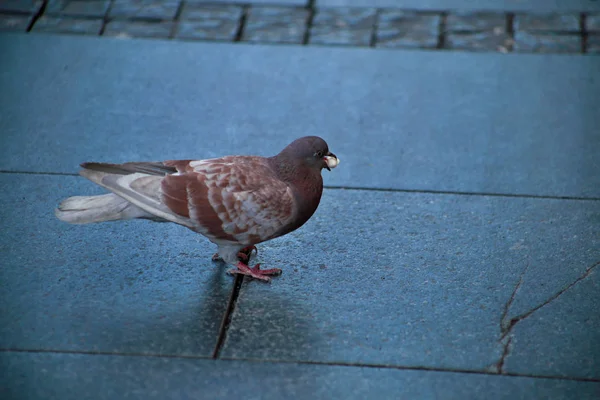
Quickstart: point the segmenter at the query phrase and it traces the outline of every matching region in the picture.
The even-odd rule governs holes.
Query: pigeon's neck
[[[297,208],[297,219],[294,227],[290,227],[290,231],[295,229],[305,223],[311,217],[318,207],[322,193],[323,187],[323,182],[320,170],[303,165],[299,161],[289,158],[283,153],[269,159],[271,166],[279,178],[288,184],[292,190],[295,200]]]

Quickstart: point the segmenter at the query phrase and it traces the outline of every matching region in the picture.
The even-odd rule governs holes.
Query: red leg
[[[271,278],[268,276],[281,275],[281,269],[276,268],[264,270],[260,270],[260,264],[256,264],[254,267],[250,267],[246,264],[240,261],[237,265],[237,269],[231,269],[227,272],[230,274],[237,274],[246,275],[256,279],[262,280],[266,282],[269,282]]]
[[[259,254],[258,253],[256,246],[251,245],[253,246],[248,246],[240,250],[237,255],[238,259],[246,263],[248,262],[251,256],[253,250],[254,252],[255,250],[255,254]],[[222,261],[222,259],[218,253],[215,253],[212,257],[212,261]]]

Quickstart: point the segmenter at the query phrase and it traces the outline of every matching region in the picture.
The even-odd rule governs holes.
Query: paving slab
[[[512,373],[532,373],[536,375],[574,376],[600,380],[600,313],[589,311],[600,309],[600,268],[595,268],[590,274],[564,293],[556,300],[541,308],[533,314],[517,323],[512,330],[514,334],[509,355],[506,359],[505,370]]]
[[[523,309],[530,311],[585,274],[589,267],[600,261],[600,202],[496,197],[338,190],[327,190],[316,215],[297,233],[260,245],[258,260],[266,267],[283,267],[283,274],[269,286],[250,282],[242,286],[222,353],[222,357],[315,362],[335,362],[478,371],[502,371],[501,361],[505,343],[503,324]],[[572,341],[567,330],[563,339],[572,344],[571,353],[580,354],[596,339],[600,324],[592,317],[590,330],[578,332],[579,344]],[[596,313],[597,304],[583,303],[577,317],[562,312],[556,326],[567,328],[582,315]],[[589,375],[586,365],[591,360],[600,364],[600,354],[594,353],[584,360],[569,358],[571,364],[583,363],[580,374]],[[525,358],[519,365],[519,372],[532,374],[538,371]],[[534,329],[529,340],[534,341],[538,332]]]
[[[0,349],[31,349],[120,353],[210,356],[215,346],[219,328],[232,286],[232,279],[225,274],[223,269],[209,261],[214,250],[208,241],[199,242],[196,234],[174,225],[157,225],[142,221],[81,226],[69,225],[56,219],[53,210],[62,198],[73,195],[103,193],[100,189],[78,177],[2,173],[0,177],[0,219],[3,225],[0,243],[0,281],[3,287],[0,296],[3,311],[0,315]]]
[[[324,177],[328,185],[360,187],[567,196],[600,197],[600,135],[596,134],[600,119],[595,107],[600,101],[600,80],[596,79],[600,58],[563,55],[516,55],[359,49],[176,42],[6,33],[0,35],[0,45],[7,56],[0,59],[0,91],[1,170],[72,173],[85,160],[110,161],[153,160],[185,157],[204,158],[232,154],[273,155],[296,137],[313,134],[324,136],[344,165]]]
[[[337,7],[367,7],[400,8],[422,10],[483,10],[518,11],[522,10],[538,12],[565,11],[596,11],[600,10],[600,4],[595,0],[574,0],[570,1],[552,0],[530,0],[526,1],[518,0],[507,0],[503,1],[491,0],[478,0],[476,3],[471,0],[316,0],[316,7],[326,6]]]
[[[0,353],[0,361],[4,371],[0,378],[0,392],[12,399],[48,400],[133,398],[138,399],[190,398],[214,399],[235,398],[268,400],[285,398],[304,399],[325,399],[338,398],[351,399],[380,398],[463,399],[470,398],[505,399],[558,398],[596,399],[600,391],[600,383],[487,375],[337,366],[262,363],[251,362],[147,357],[112,357],[101,355],[14,353]]]
[[[236,3],[239,4],[262,5],[271,5],[300,6],[307,6],[307,0],[247,0],[243,1],[221,0],[191,0],[191,2],[215,4],[221,4],[219,3],[228,4]]]

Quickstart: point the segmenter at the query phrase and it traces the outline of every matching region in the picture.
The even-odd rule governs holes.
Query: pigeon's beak
[[[325,167],[330,171],[338,165],[339,165],[340,161],[333,153],[329,152],[325,157],[324,155]]]

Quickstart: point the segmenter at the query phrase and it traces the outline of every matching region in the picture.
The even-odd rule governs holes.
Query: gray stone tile
[[[579,14],[530,14],[517,14],[514,18],[514,29],[518,31],[539,32],[571,32],[575,33],[580,31],[580,18]]]
[[[236,21],[225,19],[206,19],[208,20],[180,21],[177,26],[177,32],[175,37],[179,39],[200,40],[220,40],[231,41],[235,39],[239,23]]]
[[[376,14],[375,9],[364,9],[322,8],[317,10],[313,19],[313,24],[310,33],[310,43],[315,44],[369,46],[374,28]]]
[[[139,21],[117,20],[112,20],[106,26],[103,35],[124,38],[138,37],[141,38],[167,38],[170,36],[173,29],[173,21],[151,22]]]
[[[90,37],[4,34],[0,38],[0,45],[4,52],[0,77],[0,170],[73,172],[80,162],[92,159],[111,162],[193,157],[204,158],[230,154],[273,155],[295,138],[308,134],[322,135],[343,161],[339,168],[323,175],[326,185],[359,187],[600,197],[599,138],[600,115],[595,111],[600,100],[600,81],[594,78],[600,67],[600,58],[577,55],[479,54],[456,52],[407,51],[286,46],[266,46],[133,40],[116,41]]]
[[[445,47],[451,49],[473,51],[496,51],[505,53],[511,50],[514,42],[510,36],[504,32],[462,32],[458,33],[450,33],[446,35]]]
[[[450,32],[476,32],[487,31],[504,32],[506,29],[507,21],[505,13],[479,12],[464,12],[462,13],[452,13],[447,16],[446,21],[446,30]]]
[[[76,16],[103,18],[108,10],[110,4],[110,0],[95,0],[91,1],[77,0],[51,0],[44,11],[45,15]]]
[[[200,3],[193,3],[185,2],[180,18],[182,20],[178,23],[176,37],[181,39],[212,40],[233,40],[238,30],[243,11],[241,6],[223,6],[207,5]]]
[[[0,361],[5,368],[0,378],[0,386],[13,398],[41,399],[45,400],[114,399],[127,394],[127,398],[148,399],[181,398],[270,400],[287,398],[300,399],[331,399],[333,393],[336,397],[347,399],[383,398],[429,398],[462,399],[479,398],[494,399],[561,398],[596,399],[600,383],[487,375],[335,366],[284,364],[212,360],[145,357],[112,357],[104,355],[53,354],[0,352]]]
[[[33,17],[29,15],[12,15],[0,14],[0,32],[10,31],[25,32],[27,29]]]
[[[243,10],[241,6],[223,5],[224,6],[214,5],[209,5],[201,3],[188,2],[184,3],[180,17],[181,20],[220,20],[237,21],[241,18]]]
[[[236,3],[240,4],[261,5],[270,5],[279,6],[283,5],[290,6],[306,6],[306,0],[246,0],[242,1],[224,0],[187,0],[193,2],[202,2],[214,4],[218,4],[222,3],[227,4]]]
[[[37,13],[43,4],[43,0],[2,0],[0,3],[0,12],[16,12],[33,14]]]
[[[509,354],[506,360],[506,371],[512,373],[520,373],[524,371],[538,375],[550,375],[600,379],[600,338],[599,333],[600,313],[591,311],[600,308],[600,268],[596,267],[589,275],[559,297],[530,316],[516,324],[512,331],[513,337]]]
[[[32,31],[35,32],[58,33],[78,34],[95,35],[99,35],[103,23],[102,19],[95,20],[78,18],[64,17],[43,16],[35,22]]]
[[[98,194],[104,191],[80,177],[15,174],[0,174],[0,216],[4,227],[0,248],[0,279],[5,287],[0,294],[4,310],[0,315],[0,348],[148,354],[166,354],[210,356],[216,343],[218,328],[227,303],[233,280],[209,260],[214,252],[209,242],[182,227],[171,225],[158,225],[145,222],[86,225],[68,225],[56,219],[53,210],[62,198],[73,195]]]
[[[559,0],[530,0],[526,1],[518,0],[507,0],[503,1],[493,0],[478,0],[475,6],[472,0],[316,0],[316,5],[320,7],[365,7],[388,8],[398,8],[420,10],[452,10],[473,11],[473,9],[503,11],[509,10],[520,11],[545,12],[561,11],[566,12],[575,11],[600,11],[600,4],[595,0],[573,0],[569,1]]]
[[[389,10],[381,10],[378,16],[376,44],[377,47],[402,47],[425,48],[433,48],[437,46],[439,33],[440,19],[440,15],[419,13],[407,11]]]
[[[600,13],[598,14],[590,14],[586,16],[586,30],[589,32],[600,32]]]
[[[123,18],[134,18],[157,19],[161,19],[166,20],[174,18],[180,4],[180,0],[114,0],[110,12],[110,17]]]
[[[302,43],[306,29],[306,25],[309,13],[307,9],[286,7],[260,7],[256,6],[249,9],[243,34],[243,41],[281,43]]]
[[[600,53],[600,34],[592,34],[587,37],[586,50],[589,53]]]
[[[525,267],[528,271],[506,314],[511,317],[525,306],[533,308],[567,285],[600,258],[600,225],[597,220],[600,202],[377,192],[367,191],[327,190],[316,215],[299,231],[259,246],[258,260],[266,267],[283,267],[283,274],[270,285],[244,282],[235,308],[222,355],[229,358],[323,362],[364,363],[395,366],[496,371],[503,351],[500,320]],[[600,325],[592,318],[590,330],[580,336],[593,341]],[[565,313],[559,326],[566,329],[576,320]],[[595,313],[593,303],[581,304],[581,315]],[[520,373],[533,373],[528,364],[520,364]],[[577,366],[577,356],[567,361]],[[570,340],[567,329],[564,340]],[[588,367],[581,365],[580,374]],[[554,375],[551,368],[544,373]]]
[[[514,36],[514,51],[521,52],[546,53],[581,53],[582,49],[582,38],[578,35],[563,35],[548,33],[544,33],[516,32]]]

